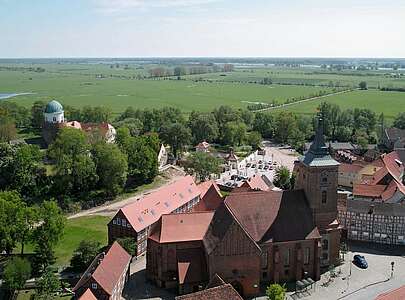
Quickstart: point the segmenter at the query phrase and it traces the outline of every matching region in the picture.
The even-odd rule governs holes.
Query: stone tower
[[[42,136],[46,144],[48,145],[53,142],[61,125],[65,122],[64,115],[64,111],[62,106],[57,100],[53,100],[47,104],[44,111],[44,121],[42,127]]]
[[[295,163],[295,171],[297,176],[295,188],[304,190],[308,201],[313,213],[314,221],[318,228],[322,237],[321,265],[325,266],[336,263],[339,257],[340,237],[340,229],[337,220],[337,205],[338,169],[339,163],[330,156],[329,150],[325,143],[323,133],[323,120],[319,117],[315,138],[305,156]]]

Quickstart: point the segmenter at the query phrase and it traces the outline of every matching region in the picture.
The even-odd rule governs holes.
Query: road
[[[115,214],[118,210],[127,205],[142,198],[145,195],[157,190],[164,185],[171,183],[175,181],[185,175],[175,174],[171,174],[169,179],[162,181],[158,186],[148,190],[145,190],[130,197],[125,199],[113,202],[108,202],[100,206],[95,207],[90,209],[84,210],[74,214],[67,217],[68,219],[72,219],[87,216],[99,215],[104,216],[111,216]]]

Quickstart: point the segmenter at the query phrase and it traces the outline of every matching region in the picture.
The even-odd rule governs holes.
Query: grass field
[[[87,217],[83,217],[67,220],[67,223],[65,227],[64,236],[55,248],[56,261],[56,265],[61,266],[68,266],[71,258],[74,251],[82,240],[98,240],[103,246],[107,244],[107,224],[111,218],[102,216],[89,216]],[[31,245],[27,245],[25,251],[26,254],[34,250]],[[17,248],[16,251],[20,251]]]
[[[286,110],[301,114],[312,114],[316,113],[317,108],[321,102],[326,102],[338,104],[343,109],[368,108],[380,114],[382,111],[387,119],[392,119],[400,112],[405,111],[405,93],[397,92],[383,92],[375,90],[361,91],[358,90],[343,94],[327,97],[317,100],[300,103],[282,108],[271,110],[274,111]]]

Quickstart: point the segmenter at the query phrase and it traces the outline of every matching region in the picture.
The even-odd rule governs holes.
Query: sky
[[[0,0],[0,58],[84,57],[301,57],[405,57],[405,0],[219,0]]]

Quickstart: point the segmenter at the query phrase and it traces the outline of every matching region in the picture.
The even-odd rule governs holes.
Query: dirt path
[[[157,190],[162,187],[162,186],[175,181],[185,175],[180,173],[177,168],[177,172],[172,173],[168,172],[166,174],[168,175],[168,179],[162,181],[158,186],[138,193],[128,198],[114,202],[108,202],[100,206],[78,212],[78,213],[71,215],[66,218],[71,219],[87,216],[99,215],[104,216],[111,216],[115,214],[118,210],[127,205],[141,198],[145,195]]]
[[[322,96],[318,96],[290,103],[286,104],[282,104],[277,106],[265,108],[253,111],[254,112],[261,112],[276,109],[282,108],[287,106],[296,105],[305,102],[311,101],[328,97],[333,96],[340,94],[351,92],[354,90],[352,89],[348,89],[350,90],[346,90],[328,94]]]

